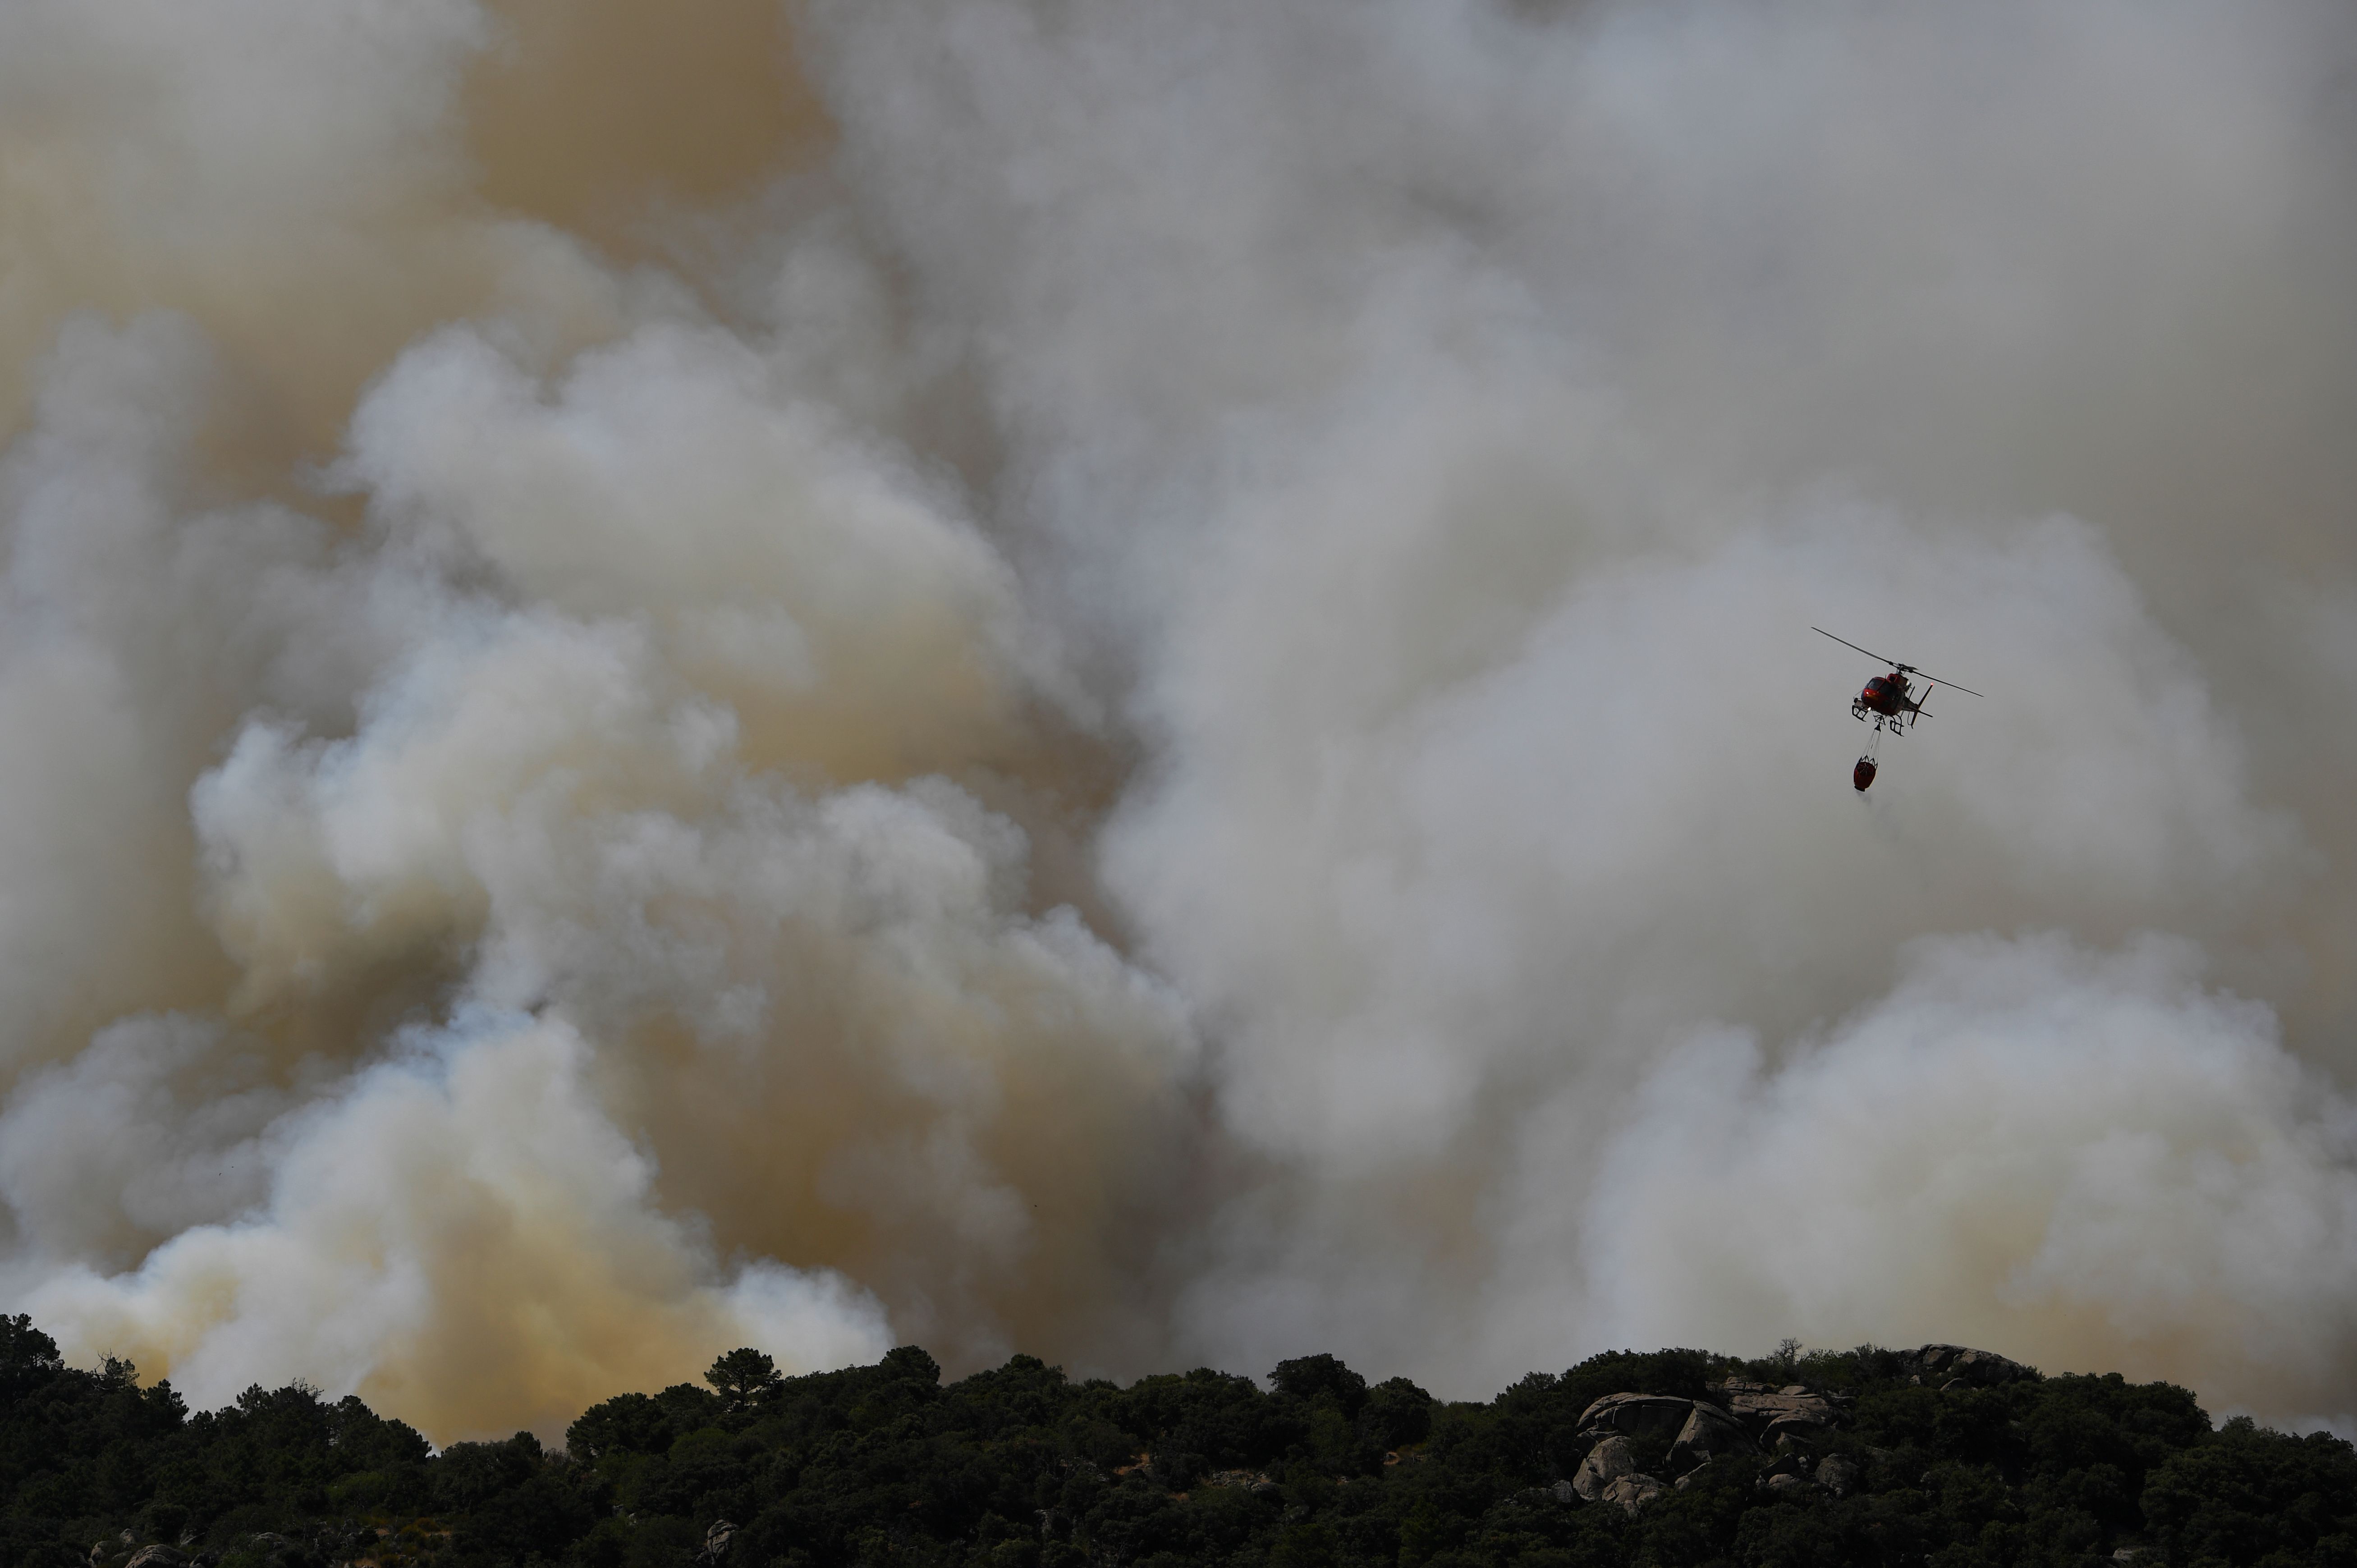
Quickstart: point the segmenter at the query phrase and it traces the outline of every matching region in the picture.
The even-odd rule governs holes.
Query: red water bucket
[[[1878,765],[1870,757],[1861,757],[1855,765],[1853,775],[1854,789],[1862,793],[1871,785],[1878,772]]]

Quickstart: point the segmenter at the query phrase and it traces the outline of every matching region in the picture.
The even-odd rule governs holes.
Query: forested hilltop
[[[905,1347],[868,1368],[782,1379],[758,1351],[732,1351],[694,1385],[612,1398],[583,1413],[555,1453],[527,1435],[433,1451],[413,1428],[308,1388],[251,1389],[228,1409],[191,1414],[166,1382],[143,1390],[127,1362],[88,1372],[64,1367],[51,1338],[22,1316],[0,1319],[0,1482],[5,1496],[1,1568],[328,1568],[328,1564],[582,1565],[936,1564],[963,1568],[1391,1565],[1816,1564],[2357,1564],[2357,1452],[2331,1435],[2288,1436],[2236,1419],[2216,1432],[2187,1390],[2104,1376],[2054,1376],[1957,1347],[1797,1353],[1751,1362],[1690,1349],[1601,1355],[1561,1374],[1534,1373],[1486,1403],[1439,1403],[1404,1378],[1375,1384],[1327,1355],[1280,1363],[1270,1382],[1204,1369],[1135,1382],[1079,1381],[1029,1356],[945,1386],[929,1355]]]

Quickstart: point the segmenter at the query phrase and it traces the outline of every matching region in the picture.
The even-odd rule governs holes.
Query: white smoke
[[[734,1338],[783,1346],[804,1365],[830,1365],[880,1354],[886,1332],[874,1301],[832,1274],[809,1275],[757,1262],[720,1287],[694,1227],[650,1212],[651,1164],[614,1130],[584,1083],[587,1052],[562,1025],[467,1019],[446,1038],[413,1041],[404,1058],[366,1070],[340,1092],[274,1124],[268,1199],[231,1222],[191,1225],[149,1252],[135,1273],[103,1276],[80,1265],[53,1266],[22,1295],[27,1310],[68,1327],[68,1343],[86,1356],[128,1343],[162,1353],[186,1393],[202,1404],[227,1402],[246,1384],[310,1378],[393,1407],[425,1408],[462,1431],[516,1422],[559,1429],[571,1418],[585,1370],[627,1386],[674,1372],[679,1348]]]
[[[2351,410],[2350,213],[2347,18],[2313,7],[2040,8],[1386,5],[983,5],[946,21],[914,5],[823,9],[852,167],[993,369],[1024,506],[1008,513],[1081,623],[1139,652],[1130,711],[1158,749],[1108,835],[1106,867],[1149,957],[1215,1025],[1222,1124],[1283,1171],[1231,1200],[1178,1326],[1199,1353],[1246,1360],[1321,1343],[1466,1391],[1620,1340],[1965,1337],[2066,1365],[2126,1364],[2282,1409],[2301,1377],[2341,1363],[2350,1326],[2333,1251],[2287,1244],[2264,1286],[2190,1289],[2166,1310],[2096,1256],[2141,1229],[2179,1225],[2178,1267],[2222,1266],[2227,1210],[2179,1204],[2174,1189],[2221,1159],[2329,1216],[2352,1189],[2340,1146],[2284,1120],[2277,1157],[2245,1161],[2242,1128],[2293,1116],[2295,1099],[2238,1087],[2242,1124],[2195,1119],[2118,1234],[2004,1181],[1944,1192],[1951,1223],[1907,1210],[1952,1272],[1910,1267],[1883,1183],[1815,1193],[1814,1291],[1761,1294],[1781,1242],[1768,1216],[1680,1229],[1663,1210],[1739,1204],[1742,1142],[1694,1143],[1643,1113],[1695,1031],[1739,1024],[1769,1042],[1756,1111],[1800,1142],[1844,1135],[1806,1091],[1828,1069],[1776,1065],[1829,1019],[1875,1004],[1919,935],[2062,927],[2093,949],[2049,966],[2058,997],[2098,983],[2105,950],[2163,929],[2210,946],[2213,972],[2304,1019],[2294,1048],[2330,1061],[2347,1033],[2345,827],[2320,780],[2255,777],[2250,760],[2323,762],[2307,726],[2352,693],[2309,630],[2346,615],[2351,462],[2315,410]],[[1943,694],[1867,800],[1844,789],[1844,688],[1871,671],[1810,627],[1824,624],[1992,694]],[[2030,1093],[2060,1096],[2050,1154],[2146,1124],[2123,1093],[2058,1065]],[[2013,1251],[1959,1238],[1969,1214],[2018,1200]],[[1664,1165],[1660,1203],[1617,1202],[1638,1151]],[[2070,1290],[2026,1285],[2083,1248],[2091,1273]],[[1636,1248],[1629,1226],[1684,1240],[1676,1266]],[[2220,1030],[2186,1028],[2179,1053],[2223,1052]]]
[[[2062,1364],[2171,1373],[2282,1412],[2348,1376],[2357,1194],[2347,1176],[2357,1123],[2346,1101],[2281,1050],[2266,1007],[2201,989],[2198,956],[2185,943],[2149,938],[2110,958],[2080,952],[2060,939],[1926,940],[1892,993],[1770,1073],[1755,1040],[1726,1033],[1698,1038],[1655,1071],[1606,1155],[1587,1219],[1595,1310],[1608,1329],[1710,1342],[1755,1321],[1792,1318],[1850,1338],[2008,1337],[2030,1321]]]
[[[13,1082],[0,1122],[8,1294],[82,1355],[127,1352],[202,1400],[300,1375],[451,1434],[561,1424],[585,1399],[684,1376],[739,1341],[814,1367],[919,1337],[962,1369],[1020,1348],[1115,1373],[1327,1350],[1463,1395],[1613,1344],[1966,1339],[2042,1364],[2190,1380],[2212,1401],[2283,1413],[2357,1409],[2347,1261],[2357,1187],[2341,1070],[2357,1014],[2350,745],[2313,731],[2357,695],[2347,420],[2357,408],[2349,20],[2327,5],[1727,5],[822,0],[765,75],[644,51],[641,8],[249,3],[199,20],[141,5],[25,6],[0,17],[1,210],[0,365],[24,400],[0,475],[0,1028]],[[649,104],[816,90],[832,127],[758,102],[628,169],[548,128],[643,55]],[[1846,697],[1872,670],[1811,624],[1960,679],[1857,799]],[[772,187],[744,190],[741,125],[766,127]]]

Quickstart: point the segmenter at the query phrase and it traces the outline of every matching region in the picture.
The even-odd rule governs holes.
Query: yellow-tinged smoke
[[[8,660],[0,701],[32,736],[5,762],[12,1291],[83,1354],[124,1353],[204,1399],[288,1376],[359,1389],[441,1435],[532,1423],[554,1434],[587,1399],[680,1377],[748,1338],[802,1366],[840,1363],[889,1343],[883,1309],[968,1359],[1002,1351],[1021,1322],[1137,1353],[1153,1335],[1129,1268],[1157,1225],[1157,1161],[1188,1048],[1176,1005],[1029,886],[1029,851],[1103,791],[1007,568],[941,484],[797,383],[778,350],[716,326],[686,285],[628,269],[661,247],[661,220],[752,198],[811,162],[824,135],[769,7],[714,5],[687,30],[642,5],[371,8],[284,4],[195,17],[173,7],[19,8],[6,18],[0,334],[10,395]]]
[[[1121,0],[350,3],[31,0],[0,13],[0,1169],[5,1294],[84,1357],[124,1353],[202,1402],[299,1375],[451,1436],[563,1424],[589,1398],[678,1379],[746,1341],[811,1368],[919,1338],[960,1369],[1021,1348],[1114,1373],[1327,1349],[1463,1394],[1613,1343],[1971,1339],[2034,1361],[2187,1379],[2215,1402],[2322,1420],[2357,1412],[2352,1062],[2357,745],[2319,720],[2357,697],[2357,307],[2350,19],[2330,5],[1662,6]],[[1867,674],[1810,623],[1971,681],[1852,798],[1843,693]]]
[[[786,12],[770,0],[693,0],[684,11],[625,0],[508,0],[491,9],[497,41],[471,61],[461,98],[466,148],[477,166],[476,192],[495,208],[542,220],[625,258],[661,254],[667,229],[662,219],[754,199],[782,178],[815,170],[831,144],[831,130],[819,101],[794,65]]]

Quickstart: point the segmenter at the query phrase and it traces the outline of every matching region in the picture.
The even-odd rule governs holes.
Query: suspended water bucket
[[[1854,789],[1861,794],[1867,789],[1877,776],[1878,765],[1872,757],[1862,756],[1856,763],[1853,773]]]

